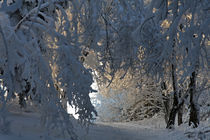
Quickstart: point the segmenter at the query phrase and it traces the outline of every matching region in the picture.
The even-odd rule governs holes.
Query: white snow
[[[153,118],[140,121],[130,122],[101,122],[97,121],[92,125],[90,125],[88,131],[83,127],[76,125],[78,121],[72,121],[75,127],[75,131],[77,134],[80,140],[189,140],[186,133],[187,133],[193,136],[191,140],[199,140],[199,136],[203,130],[208,131],[205,136],[201,140],[210,140],[210,120],[201,123],[197,129],[191,129],[186,123],[181,126],[177,127],[173,130],[169,130],[165,128],[165,123],[164,118],[156,114]],[[33,112],[30,110],[37,110],[33,107],[29,106],[25,109],[20,109],[18,105],[9,104],[9,111],[7,119],[11,122],[10,129],[11,131],[7,134],[0,134],[0,140],[71,140],[71,139],[63,137],[55,130],[51,131],[48,136],[48,134],[45,128],[40,125],[40,116],[38,112]]]
[[[164,128],[162,124],[163,122],[158,119],[156,120],[148,120],[148,122],[144,121],[145,122],[132,122],[116,123],[112,123],[96,122],[93,126],[92,124],[89,128],[88,134],[86,130],[86,129],[79,127],[76,128],[76,131],[80,139],[81,140],[163,140],[165,139],[170,140],[187,139],[184,135],[183,131],[179,130],[170,131]],[[9,116],[9,120],[11,120],[11,132],[7,135],[0,134],[0,140],[45,140],[46,136],[46,130],[42,127],[40,125],[39,120],[39,116],[37,113],[27,112],[11,112]],[[60,136],[55,133],[57,132],[53,132],[48,138],[50,138],[50,140],[70,140],[67,138],[63,138]],[[159,121],[160,125],[158,125],[157,121]],[[150,125],[146,125],[149,121]]]

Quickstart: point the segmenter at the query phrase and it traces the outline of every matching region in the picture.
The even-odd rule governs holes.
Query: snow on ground
[[[76,132],[79,136],[79,140],[189,140],[186,135],[189,135],[191,138],[191,140],[210,140],[210,118],[205,122],[201,122],[199,128],[195,129],[189,128],[186,122],[183,126],[177,127],[173,130],[169,130],[165,129],[165,123],[163,117],[157,115],[150,119],[146,119],[142,121],[132,122],[96,122],[89,127],[88,134],[86,129],[80,127],[76,127]],[[67,138],[63,138],[54,132],[50,137],[46,136],[46,130],[40,126],[40,115],[37,113],[29,111],[32,110],[36,111],[36,108],[30,107],[28,105],[27,109],[21,109],[16,105],[12,104],[8,106],[10,111],[7,118],[11,123],[11,132],[7,135],[0,134],[0,140],[71,140]],[[205,136],[201,133],[207,132]],[[189,120],[187,118],[183,120]]]
[[[95,128],[91,129],[90,134],[87,136],[88,140],[167,140],[165,139],[170,140],[186,139],[184,135],[180,133],[181,135],[176,135],[179,134],[179,133],[173,134],[167,130],[165,129],[155,129],[149,128],[146,126],[142,126],[138,124],[126,123],[99,123],[98,128]],[[94,139],[96,135],[95,135],[96,133],[94,132],[102,133],[95,139]],[[104,133],[105,131],[105,135]]]
[[[165,129],[165,123],[163,119],[162,120],[160,116],[156,116],[151,119],[143,120],[144,121],[130,122],[96,122],[89,127],[88,134],[87,130],[78,126],[76,128],[76,132],[79,136],[79,140],[189,140],[184,133],[188,132],[193,134],[192,139],[198,139],[200,134],[200,130],[201,130],[207,126],[209,128],[205,130],[209,131],[208,136],[202,137],[204,138],[200,140],[210,140],[210,118],[207,122],[203,122],[200,124],[200,128],[196,129],[190,129],[186,124],[180,127],[176,127],[175,130],[169,130]],[[54,132],[50,137],[46,136],[46,130],[40,126],[40,117],[38,113],[34,113],[29,110],[36,110],[31,108],[30,109],[20,110],[18,106],[10,105],[10,112],[7,118],[11,123],[11,132],[7,135],[0,134],[0,140],[70,140],[67,138],[63,138]]]
[[[184,135],[184,134],[183,130],[176,129],[175,131],[170,130],[170,131],[164,128],[161,121],[157,124],[158,118],[157,120],[153,120],[135,122],[114,123],[102,122],[97,122],[93,125],[89,127],[89,131],[88,134],[85,130],[78,127],[76,131],[79,135],[80,140],[183,140],[187,139]],[[0,140],[45,140],[45,132],[44,128],[40,127],[39,122],[39,115],[30,112],[18,113],[14,113],[14,112],[10,114],[9,120],[11,120],[11,133],[7,135],[4,135],[0,134]],[[68,140],[70,139],[60,138],[55,136],[50,139],[51,140]],[[149,121],[151,123],[147,126],[146,123],[148,124]]]

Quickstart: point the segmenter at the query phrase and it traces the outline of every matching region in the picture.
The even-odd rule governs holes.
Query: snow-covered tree
[[[73,139],[77,139],[69,116],[66,110],[66,103],[68,102],[72,105],[74,105],[79,115],[79,119],[83,124],[87,124],[94,119],[93,114],[96,112],[90,101],[89,93],[93,91],[91,87],[92,81],[91,70],[85,68],[79,59],[82,49],[82,37],[81,33],[83,30],[80,24],[83,25],[82,16],[84,13],[82,5],[83,5],[85,1],[52,0],[41,0],[37,1],[33,0],[14,0],[16,1],[3,0],[0,4],[1,5],[0,12],[0,71],[1,93],[0,99],[1,117],[1,123],[6,123],[5,113],[7,110],[7,102],[19,95],[20,105],[24,108],[27,98],[31,100],[34,104],[38,104],[38,107],[41,113],[41,121],[50,133],[50,129],[58,129],[63,135],[69,135]]]
[[[165,0],[155,0],[150,3],[148,7],[148,11],[144,23],[138,27],[136,33],[137,39],[142,45],[144,50],[144,54],[143,65],[146,70],[158,80],[162,80],[164,83],[165,76],[169,71],[171,74],[172,83],[174,99],[173,107],[170,114],[169,119],[167,126],[169,128],[174,125],[175,121],[175,117],[178,111],[179,111],[185,100],[189,96],[190,98],[190,116],[189,125],[193,124],[196,128],[199,123],[199,108],[197,103],[200,93],[198,89],[206,84],[206,78],[200,79],[201,84],[197,82],[198,75],[206,74],[206,70],[208,69],[209,65],[209,61],[207,55],[207,49],[209,37],[209,3],[207,0],[201,1],[183,1],[175,0],[177,1]],[[185,94],[179,94],[182,90],[183,85],[187,83],[188,86]]]
[[[112,81],[116,73],[120,70],[126,71],[121,76],[125,75],[132,65],[135,70],[135,65],[138,60],[138,44],[133,40],[132,33],[137,25],[141,24],[143,16],[142,10],[143,8],[143,2],[140,0],[119,1],[111,0],[106,1],[100,1],[100,4],[92,2],[99,5],[94,9],[90,11],[94,14],[89,18],[90,26],[86,32],[90,34],[86,44],[88,44],[88,49],[94,50],[95,55],[98,65],[94,69],[98,74],[97,78],[101,80],[103,84],[109,85]]]

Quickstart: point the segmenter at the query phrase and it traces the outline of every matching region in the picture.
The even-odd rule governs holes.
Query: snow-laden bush
[[[112,91],[112,92],[116,92],[107,97],[103,95],[98,95],[101,102],[101,104],[96,108],[99,115],[99,120],[104,121],[133,121],[142,120],[146,118],[150,118],[154,116],[155,114],[159,114],[162,115],[163,113],[163,106],[162,99],[161,95],[156,92],[150,92],[146,91],[134,94],[131,93],[126,91],[120,93],[116,93],[119,91],[113,90]]]
[[[113,79],[113,81],[110,87],[104,87],[105,89],[101,88],[101,90],[99,90],[99,97],[98,97],[101,101],[100,105],[97,109],[99,115],[99,119],[103,120],[104,121],[133,121],[140,120],[153,117],[156,114],[163,115],[164,112],[163,97],[157,85],[156,85],[152,82],[146,81],[149,79],[142,79],[142,86],[141,88],[137,87],[137,83],[135,82],[135,78],[130,79],[128,72],[124,79]]]

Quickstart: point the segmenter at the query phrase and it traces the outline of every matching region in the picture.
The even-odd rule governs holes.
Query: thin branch
[[[15,27],[14,30],[17,31],[22,23],[29,18],[30,15],[34,13],[39,12],[37,11],[47,7],[47,5],[48,7],[50,3],[48,2],[47,2],[41,5],[39,5],[33,9],[21,19]]]

